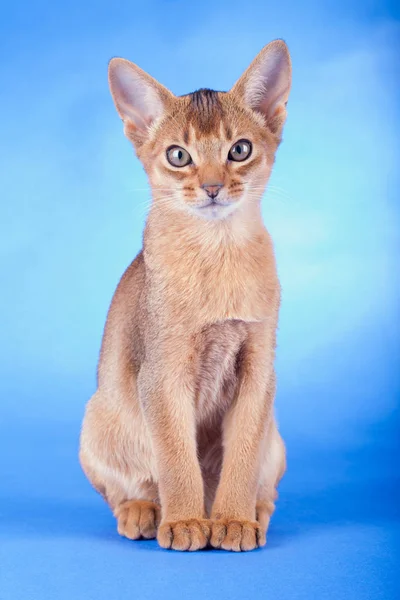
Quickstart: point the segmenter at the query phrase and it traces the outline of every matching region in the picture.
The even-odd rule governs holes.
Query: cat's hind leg
[[[119,534],[130,539],[155,538],[160,520],[160,509],[154,464],[151,448],[146,432],[146,425],[140,412],[129,409],[129,414],[124,414],[124,410],[112,411],[112,404],[106,401],[97,391],[88,404],[82,428],[80,451],[80,460],[82,468],[92,485],[105,499],[117,520],[117,529]]]
[[[273,420],[265,439],[262,458],[259,487],[257,496],[256,511],[256,518],[261,527],[262,534],[258,545],[265,545],[266,541],[266,535],[269,525],[271,517],[275,509],[275,502],[278,496],[277,487],[286,470],[286,452],[284,443],[278,431],[275,420]]]

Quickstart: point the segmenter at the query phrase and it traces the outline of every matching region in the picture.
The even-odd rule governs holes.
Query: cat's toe
[[[141,500],[130,500],[120,505],[114,512],[118,522],[117,528],[120,535],[132,540],[136,540],[141,538],[152,539],[156,537],[157,533],[157,529],[160,519],[160,509],[158,505],[153,502]]]
[[[258,522],[234,519],[221,519],[212,521],[211,528],[212,529],[210,542],[213,547],[231,551],[248,551],[265,545],[266,541],[266,534]]]
[[[157,538],[160,545],[164,548],[185,551],[195,551],[204,548],[207,544],[209,540],[211,530],[208,521],[204,519],[191,519],[189,520],[166,522],[161,524],[158,531]]]

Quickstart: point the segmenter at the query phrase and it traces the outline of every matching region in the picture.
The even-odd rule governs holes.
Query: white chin
[[[224,219],[231,215],[235,209],[235,204],[223,205],[211,205],[201,208],[195,209],[196,215],[201,217],[207,220],[217,220]]]

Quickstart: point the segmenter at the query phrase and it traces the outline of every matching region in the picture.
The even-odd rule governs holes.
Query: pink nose
[[[213,199],[217,196],[220,190],[223,186],[223,184],[210,184],[206,183],[201,186],[206,192],[209,197]]]

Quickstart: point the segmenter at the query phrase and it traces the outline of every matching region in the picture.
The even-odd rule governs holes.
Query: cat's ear
[[[172,93],[136,65],[127,60],[119,58],[112,58],[109,64],[108,73],[110,89],[117,111],[124,123],[125,135],[139,139],[145,137],[149,128],[155,120],[162,116],[168,104],[174,97]]]
[[[231,90],[235,94],[239,96],[246,105],[263,115],[270,130],[275,134],[280,136],[286,117],[286,107],[291,85],[291,59],[286,43],[282,40],[275,40],[263,48]]]

